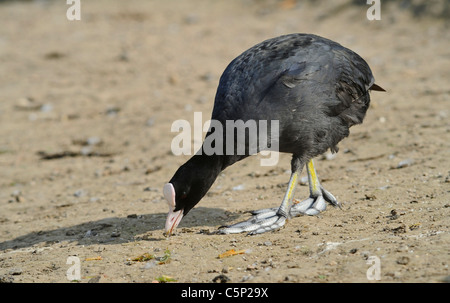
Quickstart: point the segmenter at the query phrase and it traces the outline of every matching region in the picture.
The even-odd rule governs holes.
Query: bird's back
[[[368,65],[359,55],[335,42],[315,35],[305,34],[291,34],[263,41],[243,53],[231,62],[222,74],[216,95],[212,118],[223,122],[227,120],[280,120],[280,151],[296,153],[296,149],[309,151],[314,156],[336,146],[338,142],[348,135],[348,127],[362,122],[370,101],[368,91],[374,82],[374,78]],[[312,142],[318,138],[323,138],[322,142]]]

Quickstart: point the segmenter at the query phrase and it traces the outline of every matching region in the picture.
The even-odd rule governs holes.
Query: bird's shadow
[[[139,240],[158,241],[166,239],[163,233],[167,213],[155,213],[157,214],[130,215],[126,217],[111,217],[105,218],[95,221],[90,221],[71,226],[58,228],[51,230],[44,230],[34,231],[10,240],[0,242],[0,250],[13,249],[21,249],[44,243],[44,245],[49,245],[62,242],[75,242],[79,245],[112,244],[119,244]],[[219,226],[224,225],[238,217],[239,213],[230,213],[222,209],[214,208],[199,207],[194,209],[183,219],[178,228],[179,231],[196,232],[194,227],[203,226],[212,227],[212,230],[216,230]]]

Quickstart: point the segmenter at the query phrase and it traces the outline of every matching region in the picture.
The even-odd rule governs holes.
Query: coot
[[[220,229],[219,232],[227,234],[245,232],[256,234],[278,229],[284,225],[287,219],[301,214],[316,215],[326,209],[326,202],[338,207],[341,205],[333,195],[323,188],[318,179],[312,159],[330,149],[333,153],[338,151],[337,144],[348,135],[350,126],[362,123],[370,102],[369,90],[385,91],[374,83],[374,78],[368,65],[359,55],[335,42],[315,35],[298,33],[281,36],[264,41],[247,50],[236,58],[229,64],[220,78],[211,119],[220,122],[226,135],[226,121],[278,121],[277,145],[279,152],[292,154],[290,179],[280,207],[252,212],[253,216],[250,220]],[[166,234],[170,235],[182,219],[202,198],[208,191],[221,171],[233,164],[251,155],[248,139],[238,143],[235,139],[232,153],[226,153],[226,146],[218,153],[205,153],[205,143],[201,149],[176,171],[169,183],[165,184],[163,192],[170,207],[165,227]],[[293,197],[298,177],[305,165],[309,181],[310,197],[299,203],[293,203]],[[215,132],[212,126],[205,138],[205,142]],[[245,145],[245,152],[237,153],[239,145]],[[225,138],[214,143],[227,145]]]

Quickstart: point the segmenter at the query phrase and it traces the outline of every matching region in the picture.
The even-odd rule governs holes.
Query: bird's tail
[[[369,90],[378,91],[386,92],[387,91],[378,85],[374,83],[373,83],[371,87],[370,86]]]

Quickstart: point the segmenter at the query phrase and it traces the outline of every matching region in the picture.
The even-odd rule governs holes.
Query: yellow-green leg
[[[334,206],[341,207],[341,205],[336,199],[333,195],[323,188],[320,183],[314,166],[312,158],[306,165],[309,184],[310,193],[310,197],[294,205],[291,210],[291,216],[297,216],[302,214],[307,215],[317,215],[326,209],[326,202],[330,203]]]
[[[312,159],[306,164],[310,193],[310,197],[303,201],[293,205],[293,198],[299,175],[301,171],[301,167],[298,169],[293,169],[290,178],[286,192],[279,208],[271,208],[251,212],[254,216],[247,221],[239,223],[220,229],[221,233],[225,234],[247,232],[250,234],[257,234],[278,229],[284,225],[289,217],[294,217],[302,214],[309,215],[316,215],[325,210],[327,201],[337,207],[341,207],[334,196],[323,188],[320,183]]]
[[[291,175],[285,195],[279,208],[277,209],[272,208],[253,212],[254,216],[247,221],[242,222],[220,229],[219,231],[224,234],[247,232],[250,234],[257,234],[281,228],[289,217],[296,185],[300,171],[296,170]]]

